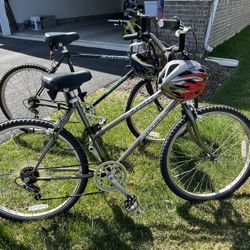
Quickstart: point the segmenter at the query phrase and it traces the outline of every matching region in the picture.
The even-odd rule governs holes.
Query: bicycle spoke
[[[170,188],[178,195],[188,200],[198,200],[196,201],[206,200],[218,197],[226,197],[242,184],[248,176],[250,157],[250,132],[248,128],[248,121],[243,115],[236,111],[227,107],[218,106],[205,109],[201,111],[201,119],[197,119],[196,121],[202,140],[212,152],[215,158],[210,157],[204,154],[204,157],[201,150],[193,140],[190,134],[186,132],[185,136],[180,136],[187,125],[187,121],[183,120],[178,123],[169,134],[173,137],[167,139],[163,150],[165,158],[161,157],[161,165],[162,173],[167,184],[170,183]],[[169,160],[165,157],[168,156]]]
[[[48,151],[43,157],[42,161],[38,169],[27,179],[26,177],[33,170],[37,163],[37,161],[53,136],[48,130],[52,125],[46,122],[30,120],[17,120],[10,124],[14,128],[8,128],[0,130],[0,140],[5,142],[0,144],[0,153],[4,154],[4,157],[0,157],[1,170],[0,175],[0,215],[3,208],[6,213],[22,218],[28,218],[48,216],[61,211],[70,207],[79,196],[81,191],[84,187],[87,180],[86,178],[79,178],[84,174],[90,172],[82,170],[84,164],[80,160],[81,156],[77,152],[78,148],[71,140],[67,138],[67,134],[63,135],[59,134],[54,145]],[[48,197],[54,198],[45,202],[47,196]],[[28,124],[22,126],[22,122]],[[61,196],[61,200],[56,198]],[[29,178],[33,179],[30,183]],[[38,195],[42,197],[41,201]]]

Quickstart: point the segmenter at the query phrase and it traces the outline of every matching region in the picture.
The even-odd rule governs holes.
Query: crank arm
[[[118,190],[119,190],[127,197],[132,197],[132,195],[126,191],[124,187],[118,183],[114,176],[110,171],[107,176],[108,180],[114,185],[116,186]]]

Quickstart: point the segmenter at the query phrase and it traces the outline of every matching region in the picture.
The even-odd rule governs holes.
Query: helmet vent
[[[193,73],[189,71],[186,71],[178,75],[181,77],[181,76],[185,76]]]
[[[170,66],[167,72],[167,75],[169,75],[178,65],[179,64],[174,64]]]

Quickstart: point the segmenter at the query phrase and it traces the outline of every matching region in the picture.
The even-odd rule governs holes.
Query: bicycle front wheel
[[[174,193],[184,199],[191,201],[202,201],[214,199],[226,198],[239,188],[245,182],[249,175],[250,169],[249,163],[250,153],[250,139],[249,122],[247,118],[238,111],[232,108],[224,106],[213,106],[198,110],[198,115],[196,121],[202,141],[216,158],[212,159],[195,142],[187,131],[188,119],[182,119],[172,129],[165,141],[162,149],[160,166],[162,175],[166,183]]]
[[[0,216],[9,219],[19,221],[25,221],[51,217],[61,212],[66,211],[72,207],[79,198],[81,193],[83,192],[87,184],[87,178],[81,178],[81,176],[88,173],[88,166],[87,159],[79,143],[70,133],[65,130],[61,131],[53,146],[44,157],[37,170],[33,171],[41,153],[53,136],[53,124],[41,120],[27,119],[29,120],[20,119],[5,122],[0,125]],[[74,179],[68,177],[79,177]]]
[[[41,87],[41,79],[43,74],[48,73],[49,70],[45,67],[40,65],[32,64],[25,64],[14,67],[7,72],[2,78],[0,82],[0,105],[3,112],[7,119],[21,118],[25,117],[30,118],[40,118],[44,119],[48,118],[52,113],[56,111],[57,105],[52,102],[46,90],[42,89],[39,94],[38,92]],[[65,102],[63,95],[59,95],[56,100],[58,101]]]

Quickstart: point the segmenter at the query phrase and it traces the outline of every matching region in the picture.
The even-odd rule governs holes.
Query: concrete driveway
[[[75,45],[79,45],[81,46],[98,48],[115,50],[120,51],[128,51],[129,42],[123,39],[123,27],[114,25],[112,23],[108,23],[108,17],[103,18],[95,18],[83,21],[73,22],[69,23],[59,24],[56,26],[51,28],[43,29],[39,31],[30,30],[30,29],[17,32],[11,37],[19,38],[35,40],[39,41],[43,41],[44,33],[47,32],[76,32],[80,35],[80,39],[72,43]],[[118,18],[110,16],[110,19],[116,19]]]
[[[2,77],[5,72],[11,68],[18,65],[28,63],[41,64],[48,67],[50,66],[51,62],[48,58],[49,58],[49,50],[47,44],[43,42],[26,40],[0,37],[0,77]],[[87,83],[90,91],[93,92],[108,84],[109,84],[117,79],[128,71],[126,68],[126,62],[118,61],[111,61],[96,59],[78,58],[74,58],[73,62],[75,66],[76,72],[85,69],[90,70],[93,76],[92,80]],[[117,51],[99,49],[95,48],[87,48],[79,46],[70,46],[70,50],[85,53],[100,53],[105,54],[126,55],[126,53]],[[64,64],[60,67],[60,72],[69,72],[68,66]],[[5,118],[0,110],[0,122],[4,121]],[[18,93],[12,98],[19,98]]]

